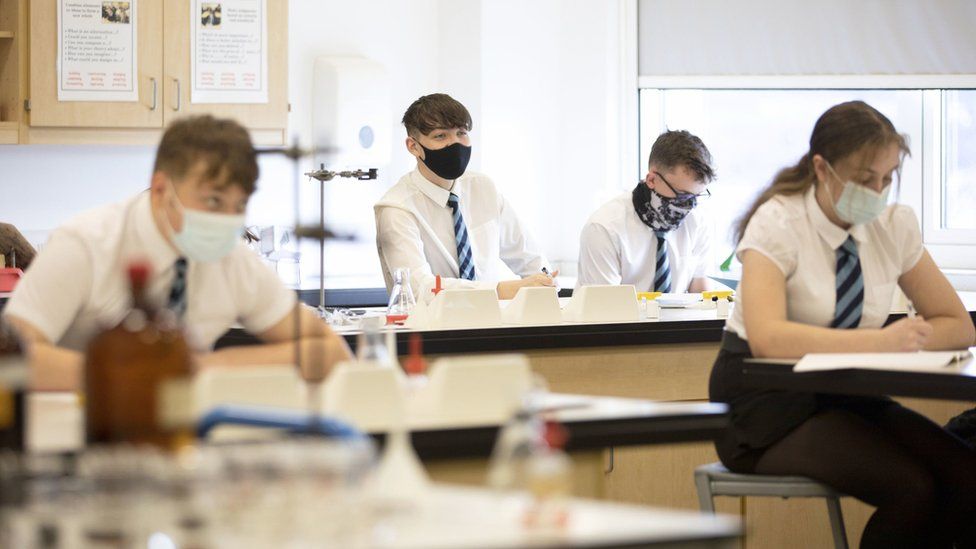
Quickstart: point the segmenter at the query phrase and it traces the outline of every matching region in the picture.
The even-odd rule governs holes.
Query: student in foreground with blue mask
[[[134,260],[149,261],[153,270],[147,285],[147,299],[157,306],[170,308],[185,324],[198,366],[295,363],[295,307],[300,307],[302,364],[315,376],[351,355],[343,339],[332,332],[311,309],[298,306],[295,292],[285,288],[275,272],[242,242],[245,209],[258,177],[258,166],[248,132],[236,122],[203,116],[179,119],[167,129],[158,148],[149,190],[121,203],[106,206],[81,214],[55,231],[31,264],[3,312],[27,343],[34,390],[79,390],[84,352],[90,339],[104,328],[118,324],[130,306],[126,267]],[[216,340],[238,322],[265,344],[211,351]]]
[[[890,399],[760,390],[747,387],[742,380],[743,360],[753,357],[798,358],[808,353],[897,352],[966,348],[974,343],[974,326],[960,299],[923,246],[918,220],[910,207],[887,204],[892,183],[909,151],[906,140],[883,114],[861,101],[834,105],[816,121],[807,152],[796,165],[780,171],[739,225],[737,254],[743,266],[737,305],[725,328],[722,346],[710,377],[710,400],[729,403],[731,426],[715,444],[721,461],[733,472],[807,476],[877,507],[862,535],[861,548],[932,547],[976,547],[976,455],[965,444],[929,420]],[[896,284],[915,305],[919,315],[885,326]]]
[[[487,176],[466,171],[472,148],[470,134],[472,117],[462,104],[446,94],[431,94],[417,99],[407,110],[402,120],[407,132],[406,149],[417,161],[417,168],[400,179],[374,206],[377,248],[388,290],[392,288],[394,270],[409,267],[412,288],[418,298],[430,301],[437,276],[441,277],[442,289],[473,288],[495,289],[500,299],[512,299],[522,286],[554,286],[556,276],[512,208]]]
[[[701,139],[687,131],[666,131],[656,139],[649,156],[647,175],[632,191],[621,195],[600,207],[588,220],[581,231],[577,286],[631,284],[640,292],[658,291],[668,293],[700,292],[711,288],[706,273],[712,263],[711,244],[711,226],[696,207],[700,198],[709,195],[707,186],[715,177],[711,155]]]

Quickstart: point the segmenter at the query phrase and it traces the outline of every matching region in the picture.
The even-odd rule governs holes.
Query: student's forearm
[[[974,325],[968,316],[964,319],[953,317],[941,317],[925,318],[933,326],[933,332],[926,343],[925,350],[952,350],[966,348],[974,345]]]
[[[711,290],[713,287],[709,279],[707,278],[701,277],[699,278],[693,278],[688,288],[688,293],[698,293]]]
[[[29,359],[30,367],[30,388],[34,391],[77,391],[82,389],[83,379],[84,355],[79,352],[57,347],[46,343],[36,342],[31,346]]]
[[[828,328],[787,321],[766,324],[761,330],[746,331],[752,353],[758,358],[798,358],[808,353],[882,352],[896,349],[884,349],[881,339],[881,329],[855,329],[845,330]]]
[[[275,343],[229,347],[198,356],[196,362],[201,367],[287,364],[295,364],[296,346],[295,340]],[[320,337],[305,337],[300,340],[302,374],[309,379],[322,379],[336,363],[351,359],[351,354],[344,340],[340,337],[332,335]]]

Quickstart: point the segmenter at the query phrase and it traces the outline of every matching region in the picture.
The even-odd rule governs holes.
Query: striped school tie
[[[456,194],[451,193],[448,200],[448,203],[452,210],[458,257],[459,271],[459,277],[468,280],[475,280],[475,270],[472,253],[468,238],[468,233],[460,209],[459,198]]]
[[[836,250],[836,295],[835,316],[830,327],[844,329],[857,327],[862,317],[864,294],[864,287],[862,273],[856,243],[851,236]]]
[[[656,266],[653,291],[667,293],[671,292],[671,275],[669,261],[667,252],[668,246],[665,239],[666,233],[662,232],[655,232],[657,239]]]
[[[182,318],[187,308],[186,290],[187,286],[186,282],[187,262],[186,258],[180,257],[174,264],[175,275],[171,287],[168,302],[168,307],[178,318]]]

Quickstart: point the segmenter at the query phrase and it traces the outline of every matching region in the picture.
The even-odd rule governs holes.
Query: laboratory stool
[[[782,476],[734,473],[725,468],[720,462],[698,466],[695,471],[695,482],[701,511],[715,513],[713,498],[717,496],[731,496],[735,497],[752,496],[778,496],[783,498],[798,497],[821,497],[826,499],[827,507],[835,549],[848,549],[846,533],[839,498],[844,496],[831,488],[808,478],[796,476]]]

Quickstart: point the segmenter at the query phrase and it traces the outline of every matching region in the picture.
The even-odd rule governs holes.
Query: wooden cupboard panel
[[[700,343],[702,344],[659,345],[531,351],[527,353],[533,370],[545,377],[552,392],[624,397],[671,401],[682,400],[708,400],[708,378],[719,348],[718,343]]]
[[[267,0],[268,46],[268,70],[269,102],[265,104],[215,104],[207,103],[195,104],[191,102],[191,78],[189,1],[167,0],[165,4],[166,50],[164,56],[165,75],[164,92],[164,123],[168,125],[173,120],[182,116],[207,113],[220,117],[233,118],[246,127],[253,129],[287,128],[288,108],[288,43],[288,2],[284,0]]]
[[[59,102],[57,93],[58,79],[56,67],[57,59],[57,0],[34,0],[30,6],[30,82],[29,97],[31,104],[29,122],[32,127],[157,128],[162,127],[162,63],[163,57],[162,0],[139,0],[136,19],[138,58],[137,65],[139,96],[138,102]],[[156,90],[154,107],[154,86]]]
[[[19,142],[20,123],[24,118],[24,99],[26,95],[27,53],[27,0],[0,0],[0,144],[15,144]]]
[[[158,144],[163,132],[162,128],[145,129],[131,128],[29,128],[26,132],[26,139],[22,138],[22,142],[34,144],[91,144],[114,145],[147,145],[154,146]],[[284,141],[284,130],[249,130],[254,145],[261,146],[281,145]]]
[[[5,144],[17,144],[19,140],[18,137],[18,124],[15,122],[0,122],[0,145]]]

